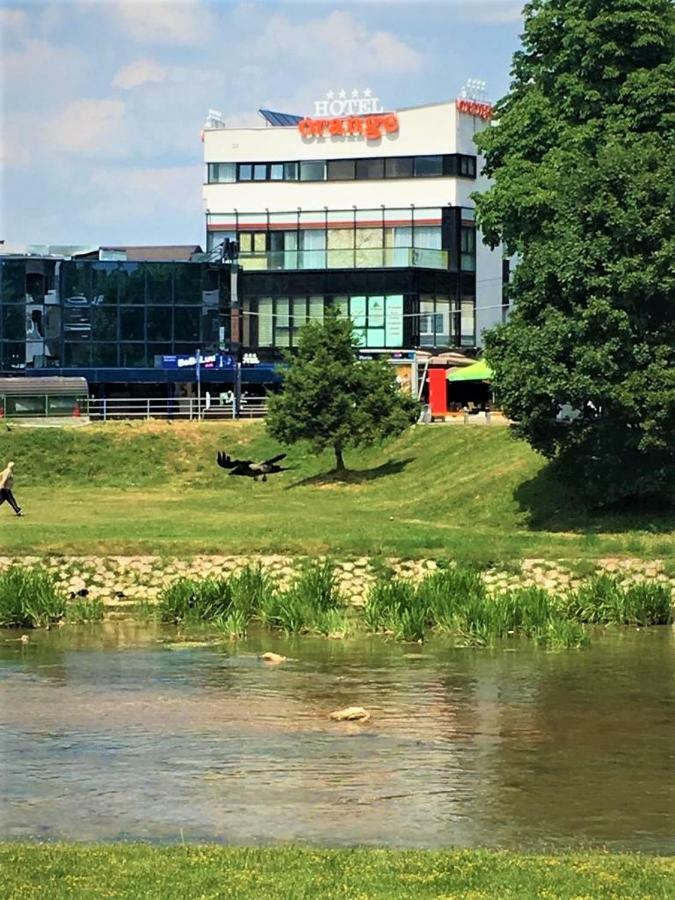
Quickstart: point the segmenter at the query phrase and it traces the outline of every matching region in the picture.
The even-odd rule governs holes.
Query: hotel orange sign
[[[383,134],[392,134],[399,131],[399,121],[397,116],[392,113],[380,115],[355,116],[331,118],[304,118],[298,124],[298,128],[303,138],[320,138],[325,136],[336,137],[360,136],[370,140],[375,140],[381,138]]]
[[[493,113],[493,109],[492,104],[483,101],[479,101],[462,97],[456,100],[456,106],[458,111],[477,116],[486,120],[491,120]]]

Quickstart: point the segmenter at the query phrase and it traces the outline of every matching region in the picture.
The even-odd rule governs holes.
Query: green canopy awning
[[[485,360],[480,360],[468,366],[457,369],[448,373],[447,378],[449,382],[472,381],[490,381],[493,377],[493,371],[488,365]]]

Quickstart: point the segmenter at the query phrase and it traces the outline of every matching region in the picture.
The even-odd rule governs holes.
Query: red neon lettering
[[[458,111],[463,112],[480,117],[486,120],[492,119],[493,109],[491,104],[484,102],[469,100],[466,98],[457,98],[456,105]]]
[[[375,140],[381,138],[383,131],[389,134],[396,133],[399,129],[399,120],[395,114],[387,114],[383,115],[363,116],[353,116],[346,118],[320,119],[304,118],[298,124],[298,128],[303,138],[322,137],[327,131],[330,136],[361,135],[370,140]]]

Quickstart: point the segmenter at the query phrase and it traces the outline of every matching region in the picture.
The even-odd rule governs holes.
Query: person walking
[[[17,516],[22,516],[23,514],[12,492],[14,473],[14,462],[10,461],[4,470],[0,474],[0,505],[7,501],[14,511]]]

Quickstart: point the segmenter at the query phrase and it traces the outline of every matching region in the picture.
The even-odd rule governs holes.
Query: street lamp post
[[[201,350],[197,349],[195,353],[196,381],[197,385],[197,399],[198,403],[197,416],[198,420],[201,420]]]

